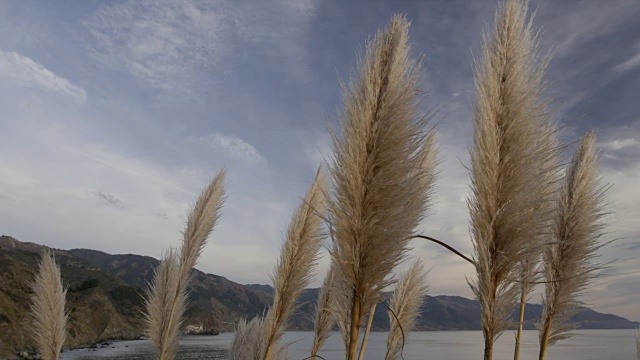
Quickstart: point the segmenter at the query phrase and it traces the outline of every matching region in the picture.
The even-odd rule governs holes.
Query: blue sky
[[[229,170],[229,196],[222,219],[204,253],[198,268],[243,283],[268,283],[288,219],[329,148],[328,122],[334,123],[341,98],[337,77],[347,78],[364,41],[396,12],[404,12],[412,21],[411,37],[415,53],[426,53],[423,87],[429,93],[422,110],[439,109],[436,116],[441,163],[434,204],[420,230],[471,254],[466,203],[470,179],[465,169],[472,132],[471,107],[473,97],[472,54],[479,51],[482,30],[492,23],[496,1],[327,1],[323,0],[223,1],[180,1],[0,1],[0,233],[58,248],[92,248],[114,253],[137,253],[158,257],[166,247],[178,244],[186,211],[202,186],[223,166]],[[548,73],[555,116],[563,127],[563,141],[574,142],[590,129],[598,131],[603,181],[612,183],[608,239],[620,239],[602,251],[603,260],[617,260],[590,289],[583,300],[596,309],[640,320],[640,225],[640,21],[640,3],[636,0],[530,1],[537,12],[535,24],[543,28],[539,47],[545,53],[553,50],[554,58]],[[431,294],[472,296],[464,278],[474,276],[471,266],[431,244],[416,241],[412,255],[424,259],[431,268]],[[325,255],[320,264],[321,273],[329,261]]]

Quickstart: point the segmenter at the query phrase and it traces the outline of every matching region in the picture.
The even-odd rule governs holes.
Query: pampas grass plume
[[[250,322],[243,318],[239,321],[236,327],[233,339],[231,344],[229,358],[232,360],[257,360],[260,352],[261,340],[263,324],[263,318],[260,316],[256,316]]]
[[[223,169],[208,185],[200,195],[188,216],[183,237],[180,253],[176,254],[172,249],[168,251],[156,272],[153,282],[150,287],[146,302],[146,331],[152,343],[158,350],[160,354],[160,360],[174,360],[177,349],[179,332],[183,321],[187,298],[186,290],[188,285],[189,275],[203,249],[208,237],[220,216],[220,211],[225,199],[225,173]]]
[[[150,289],[150,294],[146,301],[146,311],[145,318],[147,326],[146,334],[153,346],[157,348],[160,352],[160,359],[174,359],[177,351],[179,336],[179,327],[174,324],[179,324],[183,318],[186,305],[186,293],[179,291],[179,279],[180,273],[178,256],[174,250],[171,249],[166,252],[154,274],[154,281]],[[178,300],[174,301],[177,292]],[[174,320],[172,325],[170,320]]]
[[[31,312],[33,319],[33,330],[37,348],[40,353],[43,360],[57,360],[66,338],[66,327],[68,316],[65,310],[65,305],[66,289],[64,289],[62,284],[60,270],[55,261],[55,257],[54,253],[48,251],[43,254],[39,264],[39,268],[32,287],[33,291]]]
[[[349,336],[346,359],[356,359],[358,336],[367,313],[381,298],[381,291],[392,282],[388,276],[405,254],[410,240],[427,207],[429,189],[422,180],[429,176],[420,169],[425,156],[421,151],[427,135],[424,131],[426,119],[418,115],[419,97],[419,63],[411,57],[408,34],[409,22],[402,16],[394,16],[387,28],[377,33],[373,40],[367,43],[364,58],[358,61],[358,76],[350,79],[349,86],[344,85],[344,109],[340,116],[342,137],[333,134],[333,162],[330,170],[334,186],[334,193],[329,203],[329,221],[333,232],[331,254],[336,268],[352,293],[350,304],[343,304],[349,308]]]
[[[326,274],[321,288],[319,294],[315,310],[314,337],[311,353],[311,357],[315,360],[316,355],[328,338],[335,322],[335,316],[332,312],[332,302],[334,298],[334,279],[335,277],[333,268],[331,266]]]
[[[413,327],[423,300],[427,293],[428,287],[426,284],[426,273],[422,261],[416,261],[400,278],[390,303],[389,320],[390,318],[390,328],[387,339],[387,351],[385,356],[385,360],[394,360],[400,357],[406,337]]]
[[[482,325],[485,342],[485,360],[492,359],[494,342],[510,324],[509,319],[521,290],[516,281],[522,274],[520,266],[541,250],[537,241],[544,233],[551,215],[548,204],[552,201],[552,177],[548,176],[546,164],[557,149],[549,146],[551,140],[544,138],[555,134],[548,125],[543,95],[544,87],[543,76],[547,64],[536,55],[537,39],[533,33],[531,21],[527,21],[527,0],[506,0],[497,11],[494,33],[484,35],[481,61],[477,63],[475,74],[476,100],[474,110],[474,142],[471,154],[472,196],[468,201],[471,217],[471,231],[477,277],[470,285],[482,309]]]
[[[297,309],[296,303],[297,299],[311,280],[312,270],[316,263],[318,255],[324,239],[322,231],[323,218],[325,213],[327,192],[327,181],[322,171],[318,169],[315,179],[307,192],[302,204],[297,208],[289,225],[284,243],[281,249],[280,259],[276,267],[273,278],[274,286],[274,303],[267,313],[264,320],[262,338],[263,343],[260,357],[266,360],[274,358],[274,349],[279,343],[290,318]]]
[[[596,137],[594,133],[590,132],[582,139],[565,175],[565,182],[559,195],[557,214],[553,229],[553,241],[544,254],[543,262],[546,287],[543,302],[543,315],[540,330],[540,360],[544,359],[547,347],[570,336],[569,331],[575,328],[575,324],[569,323],[571,316],[575,315],[581,303],[578,298],[596,276],[595,272],[603,266],[595,263],[596,251],[602,246],[598,241],[603,232],[604,223],[602,221],[605,190],[599,183],[597,164]]]

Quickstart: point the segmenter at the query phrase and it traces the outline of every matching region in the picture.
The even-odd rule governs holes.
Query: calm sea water
[[[581,330],[579,335],[554,345],[548,352],[548,360],[613,360],[636,359],[635,330]],[[412,332],[403,352],[405,360],[441,359],[456,360],[481,359],[483,355],[483,344],[482,333],[478,331],[453,331],[449,332]],[[99,349],[83,349],[63,352],[61,360],[86,360],[90,359],[111,360],[137,359],[144,360],[155,359],[153,350],[147,342],[142,340],[115,342],[109,348]],[[224,333],[217,336],[186,336],[181,339],[178,360],[226,359],[228,349],[233,334]],[[290,342],[289,355],[292,360],[301,360],[308,356],[313,334],[308,332],[287,332],[285,336],[285,342]],[[365,358],[368,360],[383,359],[386,348],[386,333],[374,332],[370,336]],[[320,355],[327,360],[344,360],[341,337],[335,332],[329,339]],[[514,333],[508,330],[498,341],[494,354],[496,360],[513,358]],[[537,331],[525,331],[521,360],[537,359]]]

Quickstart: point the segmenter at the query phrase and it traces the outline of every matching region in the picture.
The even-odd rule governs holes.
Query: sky
[[[469,195],[469,147],[472,140],[473,54],[479,54],[482,32],[492,24],[497,0],[387,1],[274,0],[266,1],[0,1],[0,233],[60,249],[89,248],[112,253],[132,253],[159,257],[169,246],[178,246],[187,211],[201,189],[222,167],[228,170],[228,196],[221,219],[203,253],[198,268],[240,283],[269,283],[289,218],[330,150],[329,124],[336,126],[341,100],[338,78],[348,78],[367,39],[396,13],[405,13],[412,22],[410,34],[414,55],[425,54],[422,87],[428,94],[420,111],[433,111],[440,151],[439,175],[430,212],[419,232],[445,241],[466,254],[472,254],[466,200]],[[554,117],[562,127],[562,141],[572,145],[591,129],[597,131],[602,181],[610,184],[606,240],[618,239],[601,250],[601,261],[614,261],[584,294],[583,301],[596,310],[640,320],[640,72],[640,2],[636,0],[530,0],[530,9],[536,11],[535,26],[540,29],[540,52],[554,55],[547,74]],[[430,293],[473,297],[466,281],[474,276],[474,267],[432,243],[414,240],[410,256],[424,260],[430,269]],[[317,270],[322,275],[329,262],[325,251]],[[319,274],[311,286],[318,286],[322,279]],[[540,302],[539,289],[531,301]]]

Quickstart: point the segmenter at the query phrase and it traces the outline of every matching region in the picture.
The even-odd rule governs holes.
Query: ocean
[[[579,330],[573,338],[559,342],[548,350],[547,360],[613,360],[636,359],[635,335],[637,330]],[[483,340],[481,331],[445,331],[441,332],[411,332],[403,353],[404,360],[420,360],[437,359],[456,360],[483,359]],[[61,360],[87,360],[91,359],[110,360],[138,359],[143,360],[155,359],[154,351],[146,340],[114,342],[106,348],[94,349],[82,349],[66,351],[62,354]],[[223,333],[217,336],[185,336],[181,338],[178,360],[226,359],[232,337],[232,333]],[[314,334],[310,332],[286,332],[284,341],[291,344],[289,348],[289,358],[293,360],[301,360],[309,356],[309,350]],[[386,332],[373,332],[370,336],[365,357],[368,360],[384,359],[386,348]],[[326,360],[344,360],[344,352],[340,333],[333,333],[320,354]],[[494,353],[494,360],[513,359],[514,331],[507,331],[498,340]],[[521,360],[537,359],[538,343],[538,331],[524,331]]]

